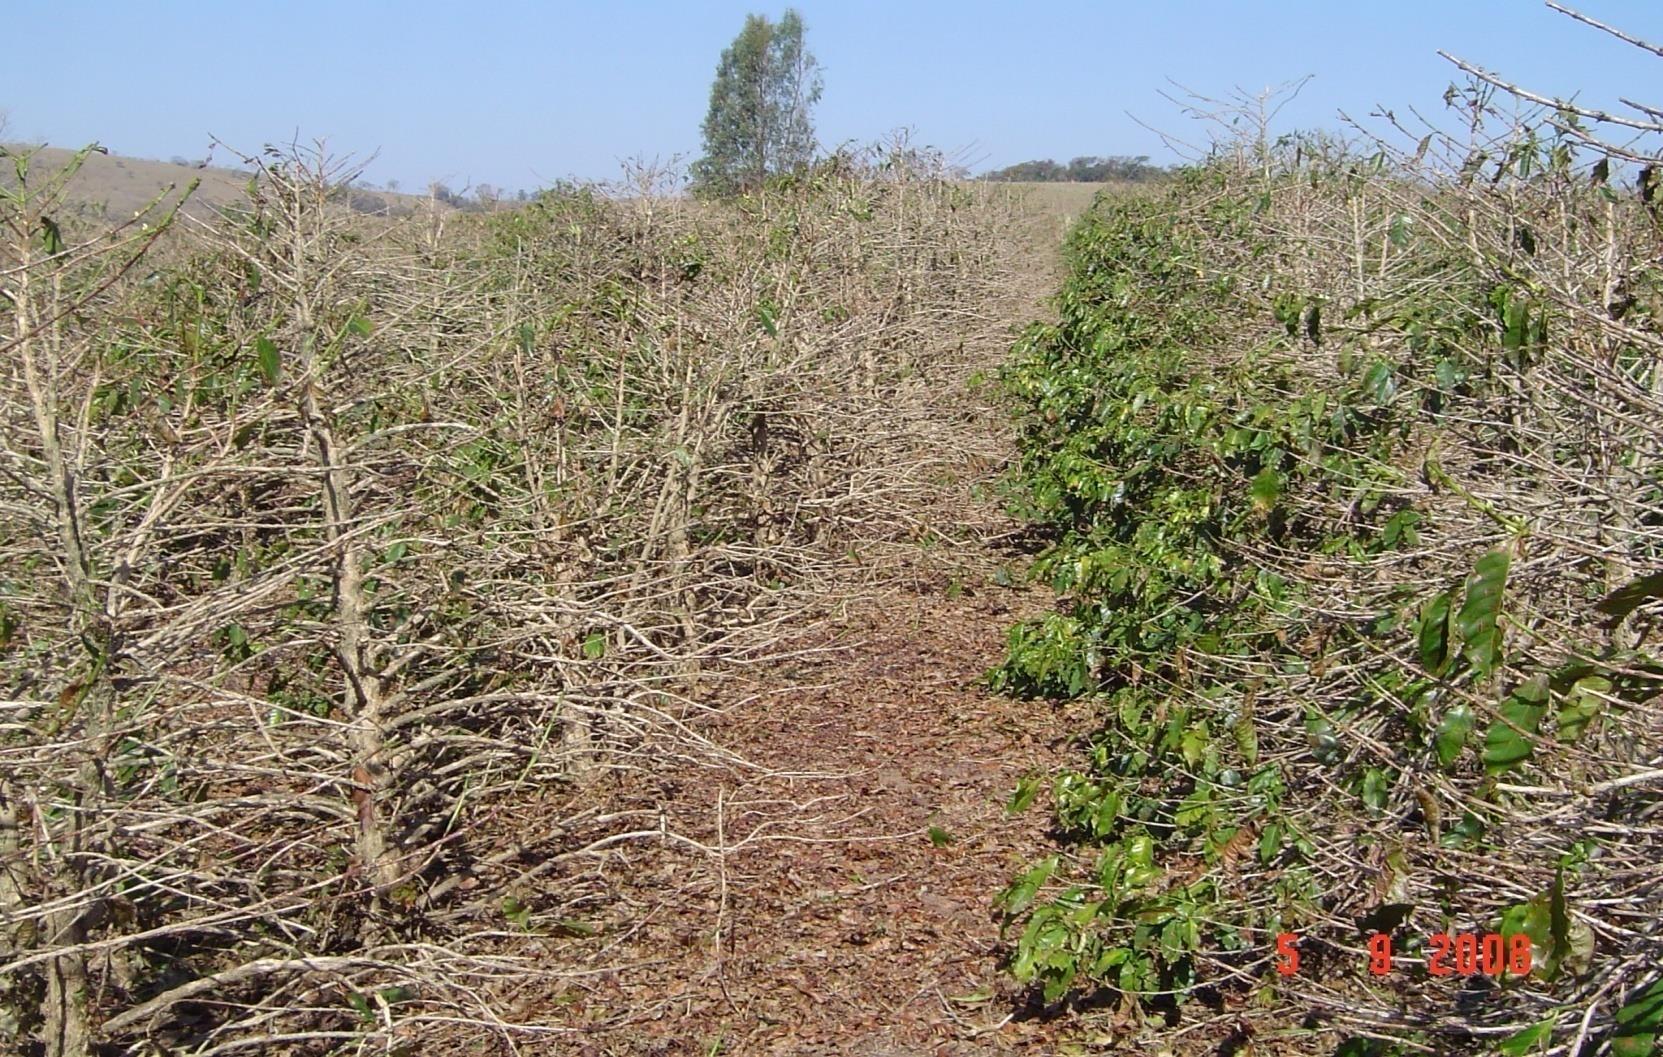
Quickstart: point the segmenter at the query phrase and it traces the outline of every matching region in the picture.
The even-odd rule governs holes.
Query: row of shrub
[[[1512,123],[1475,145],[1432,135],[1404,151],[1303,136],[1222,153],[1157,194],[1103,198],[1072,234],[1058,321],[1029,329],[1003,377],[1020,415],[1019,509],[1052,539],[1034,569],[1060,596],[1056,612],[1015,627],[994,685],[1037,700],[1087,697],[1100,715],[1076,770],[1023,782],[1013,809],[1049,790],[1061,843],[1000,895],[1013,940],[1011,970],[1046,1003],[1119,1004],[1168,1025],[1240,1013],[1242,1030],[1335,1031],[1352,1054],[1499,1047],[1506,1053],[1566,1051],[1606,1038],[1618,1054],[1648,1053],[1663,1028],[1663,827],[1663,659],[1656,651],[1663,577],[1663,234],[1653,213],[1570,134]],[[1527,935],[1533,971],[1428,975],[1440,934]],[[1369,940],[1390,935],[1397,961],[1388,975],[1370,973]],[[1290,976],[1276,939],[1294,933],[1301,967]],[[1494,119],[1477,93],[1468,112]]]
[[[21,152],[0,199],[0,650],[0,1049],[57,1056],[90,1052],[427,1052],[451,1039],[471,1053],[547,1036],[559,1026],[509,1008],[558,975],[550,938],[579,936],[604,893],[595,858],[637,841],[670,840],[653,811],[613,810],[616,787],[650,784],[666,760],[712,759],[695,730],[713,680],[788,648],[791,628],[875,572],[877,559],[932,532],[926,502],[967,454],[947,440],[962,419],[937,397],[970,368],[963,348],[994,322],[1011,245],[1000,209],[917,158],[847,155],[727,205],[569,188],[499,215],[366,218],[351,210],[353,167],[304,150],[252,157],[250,198],[207,222],[182,222],[176,194],[112,230],[73,221],[73,170],[43,171]],[[606,964],[608,942],[596,941],[585,968]]]

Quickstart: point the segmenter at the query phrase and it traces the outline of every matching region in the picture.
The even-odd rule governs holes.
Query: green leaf
[[[1109,792],[1102,795],[1097,803],[1092,821],[1093,831],[1100,838],[1106,838],[1112,834],[1118,826],[1123,805],[1121,796],[1116,792]]]
[[[500,906],[504,917],[511,923],[521,928],[528,928],[531,920],[531,908],[512,896],[505,896],[501,901]]]
[[[1412,218],[1405,214],[1398,214],[1393,217],[1389,232],[1389,237],[1392,244],[1400,249],[1409,243],[1409,227],[1412,222]]]
[[[1365,393],[1371,397],[1375,404],[1383,406],[1391,401],[1397,391],[1395,381],[1390,366],[1382,361],[1375,361],[1365,374],[1362,382]]]
[[[1280,853],[1283,841],[1283,829],[1280,823],[1273,822],[1266,824],[1257,847],[1257,852],[1260,862],[1268,864]]]
[[[1606,596],[1596,607],[1598,611],[1609,616],[1611,625],[1615,625],[1640,605],[1651,599],[1663,597],[1663,572],[1657,572],[1634,580]]]
[[[1390,782],[1385,772],[1378,768],[1370,767],[1364,773],[1361,785],[1361,799],[1371,815],[1377,817],[1383,814],[1389,800]]]
[[[1586,676],[1574,682],[1569,692],[1570,702],[1561,708],[1556,717],[1558,740],[1572,745],[1583,736],[1589,723],[1604,709],[1606,702],[1603,696],[1612,692],[1613,685],[1610,679],[1599,676]]]
[[[1037,864],[1002,893],[1000,900],[1009,915],[1017,915],[1031,905],[1039,890],[1057,868],[1059,861],[1058,857],[1051,856]]]
[[[348,320],[347,330],[358,337],[369,337],[373,332],[373,326],[369,320],[362,316],[355,315]]]
[[[1120,845],[1125,865],[1123,880],[1128,887],[1135,888],[1147,885],[1163,876],[1163,871],[1154,865],[1154,840],[1145,833],[1123,840]]]
[[[938,826],[930,826],[927,831],[929,840],[934,847],[941,848],[953,843],[955,838],[946,830]]]
[[[1440,360],[1435,367],[1435,377],[1440,388],[1447,390],[1453,390],[1465,380],[1466,375],[1455,361],[1446,358]]]
[[[357,992],[352,992],[347,997],[348,1004],[356,1011],[364,1022],[372,1025],[375,1021],[374,1012],[367,997]]]
[[[1663,979],[1658,979],[1631,997],[1615,1014],[1616,1028],[1613,1034],[1611,1050],[1613,1057],[1650,1057],[1657,1052],[1658,1036],[1663,1033]]]
[[[1174,823],[1181,829],[1190,830],[1206,827],[1210,822],[1214,813],[1211,803],[1211,792],[1209,787],[1202,785],[1193,791],[1180,802],[1174,816]]]
[[[1570,915],[1564,887],[1564,870],[1560,868],[1549,890],[1524,903],[1510,906],[1503,913],[1497,930],[1508,943],[1512,935],[1522,932],[1530,937],[1533,947],[1532,976],[1549,982],[1566,970],[1576,975],[1584,975],[1591,966],[1595,940],[1591,929]]]
[[[1522,1057],[1532,1051],[1545,1049],[1545,1044],[1551,1040],[1551,1035],[1558,1022],[1557,1013],[1510,1036],[1498,1043],[1498,1052],[1509,1057]]]
[[[1471,709],[1465,703],[1455,705],[1444,714],[1435,735],[1435,746],[1440,766],[1447,768],[1456,760],[1466,743],[1469,734],[1475,725],[1475,719]]]
[[[1421,519],[1419,513],[1411,508],[1405,508],[1388,519],[1382,527],[1381,536],[1382,544],[1389,548],[1395,548],[1401,541],[1415,547],[1419,542],[1419,534],[1416,527]]]
[[[598,928],[580,919],[570,918],[560,918],[551,923],[555,931],[565,935],[583,937],[590,937],[598,935]]]
[[[1016,814],[1022,812],[1033,803],[1039,792],[1042,784],[1042,778],[1037,775],[1029,775],[1019,779],[1016,787],[1005,809],[1008,814]]]
[[[1443,675],[1450,659],[1449,640],[1449,622],[1452,600],[1448,592],[1441,592],[1422,607],[1418,633],[1419,658],[1423,668],[1434,677]]]
[[[1464,644],[1464,653],[1480,678],[1487,676],[1500,664],[1502,640],[1499,621],[1505,584],[1510,564],[1510,556],[1503,550],[1492,550],[1478,560],[1472,574],[1467,578],[1465,599],[1455,619],[1455,627]]]
[[[1073,964],[1067,964],[1059,974],[1048,978],[1045,982],[1043,988],[1043,997],[1045,1002],[1050,1003],[1055,1002],[1070,989],[1077,969]]]
[[[1180,739],[1180,751],[1187,765],[1193,768],[1201,762],[1210,740],[1206,725],[1202,723],[1188,728],[1183,733]]]
[[[993,988],[983,988],[966,994],[953,996],[948,996],[947,1000],[953,1004],[967,1006],[979,1005],[990,1001],[994,996]]]
[[[606,639],[604,633],[597,631],[589,634],[582,644],[582,653],[585,658],[591,660],[597,660],[605,656],[606,650]]]
[[[281,359],[277,347],[269,338],[262,336],[255,340],[258,367],[267,385],[276,385],[281,375]]]
[[[1498,718],[1486,731],[1485,746],[1482,756],[1487,772],[1493,775],[1511,769],[1530,757],[1534,748],[1534,738],[1547,711],[1548,688],[1546,675],[1538,675],[1515,690],[1498,708]]]
[[[1267,512],[1275,507],[1282,493],[1283,488],[1280,476],[1274,469],[1266,468],[1258,473],[1251,482],[1251,495],[1253,508],[1261,513]]]
[[[757,319],[765,333],[770,337],[777,337],[778,331],[775,309],[771,302],[763,301],[758,304],[756,310]]]
[[[1466,847],[1477,844],[1483,840],[1487,829],[1486,825],[1482,819],[1472,812],[1468,811],[1453,825],[1448,827],[1440,839],[1440,846],[1454,848]]]
[[[1516,351],[1523,347],[1525,336],[1525,325],[1529,303],[1523,298],[1515,295],[1509,290],[1504,311],[1504,319],[1503,348],[1512,351]]]
[[[1512,936],[1521,933],[1529,937],[1533,947],[1532,956],[1533,974],[1545,977],[1549,974],[1545,962],[1551,950],[1552,940],[1548,899],[1545,894],[1520,904],[1515,904],[1503,910],[1497,930],[1510,950]]]
[[[49,255],[55,255],[62,252],[64,248],[64,243],[59,225],[52,219],[45,216],[40,216],[40,223],[42,230],[42,240],[44,251]]]
[[[1554,960],[1557,966],[1567,969],[1575,976],[1585,975],[1591,968],[1595,945],[1595,938],[1590,927],[1570,915],[1564,888],[1564,868],[1556,870],[1556,879],[1549,893],[1550,931],[1554,946]]]

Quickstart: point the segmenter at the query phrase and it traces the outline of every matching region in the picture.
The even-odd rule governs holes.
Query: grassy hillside
[[[194,214],[207,215],[214,210],[244,201],[252,173],[242,169],[212,166],[208,167],[96,153],[87,157],[70,187],[66,204],[114,219],[126,219],[143,210],[170,188],[180,192],[195,181],[199,184],[187,209]],[[377,191],[360,193],[355,205],[360,211],[407,210],[427,201],[424,197]],[[35,152],[34,170],[39,173],[60,171],[76,152],[65,148],[44,147]],[[15,186],[15,174],[8,165],[0,174],[0,186]],[[26,148],[11,144],[10,149],[20,152]]]
[[[1635,195],[1605,185],[1605,165],[1545,131],[1504,125],[1480,156],[1430,137],[1416,154],[1357,156],[1317,138],[1255,147],[1190,173],[1160,195],[1102,201],[1072,235],[1059,323],[1032,328],[1004,376],[1021,413],[1021,508],[1052,540],[1035,569],[1059,594],[1058,612],[1016,626],[994,684],[1036,700],[1085,699],[1098,709],[1077,768],[1019,788],[1015,806],[1045,798],[1065,841],[1004,892],[1015,975],[1048,1007],[1115,1008],[1117,1029],[1158,1034],[1180,1026],[1230,1052],[1278,1037],[1302,1053],[1343,1043],[1342,1053],[1532,1051],[1606,1039],[1617,1053],[1647,1053],[1663,1023],[1663,846],[1655,818],[1663,802],[1663,660],[1656,647],[1663,594],[1663,229]]]

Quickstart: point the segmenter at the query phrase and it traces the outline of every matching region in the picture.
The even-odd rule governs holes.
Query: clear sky
[[[417,188],[432,179],[530,189],[563,177],[615,179],[622,158],[695,156],[715,62],[750,10],[778,14],[785,6],[752,2],[539,2],[512,0],[4,0],[6,46],[0,62],[0,110],[9,111],[8,136],[76,146],[96,138],[118,153],[161,158],[204,155],[211,134],[249,152],[268,142],[323,137],[339,151],[381,152],[367,175]],[[1122,2],[800,0],[810,47],[823,65],[826,92],[816,115],[821,142],[867,141],[906,126],[924,143],[964,153],[978,170],[1035,158],[1089,154],[1166,155],[1158,138],[1127,115],[1174,132],[1194,131],[1159,92],[1170,79],[1213,94],[1315,76],[1280,122],[1285,127],[1332,126],[1340,108],[1360,117],[1377,105],[1433,111],[1457,71],[1434,54],[1440,46],[1537,89],[1612,104],[1620,94],[1663,106],[1663,60],[1583,27],[1531,0],[1191,0]],[[1663,41],[1663,0],[1586,0],[1571,6],[1647,39]]]

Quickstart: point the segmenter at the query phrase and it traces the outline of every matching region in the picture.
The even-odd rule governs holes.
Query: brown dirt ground
[[[673,767],[666,775],[666,827],[723,854],[664,844],[614,855],[604,868],[616,897],[614,928],[629,934],[607,948],[606,962],[637,967],[581,981],[574,988],[570,1020],[589,1025],[577,1052],[596,1055],[775,1054],[971,1055],[1025,1050],[1049,1037],[1051,1026],[1011,1018],[1019,1003],[998,970],[1002,944],[990,900],[1023,864],[1048,852],[1043,809],[1010,817],[1003,808],[1021,775],[1058,767],[1077,724],[1055,709],[1003,699],[978,685],[1014,619],[1047,603],[1045,594],[978,584],[955,590],[942,579],[857,608],[822,631],[813,660],[785,663],[742,691],[706,733],[759,768]]]
[[[964,485],[963,510],[987,532],[946,556],[918,550],[900,586],[864,596],[796,642],[793,655],[711,692],[712,714],[697,731],[733,756],[672,759],[624,776],[618,789],[595,795],[606,811],[661,812],[656,828],[677,837],[619,843],[582,876],[582,888],[606,892],[605,906],[570,904],[596,936],[574,938],[553,954],[562,966],[592,964],[593,973],[562,973],[561,1013],[550,1016],[544,987],[527,983],[523,1015],[566,1026],[545,1045],[520,1050],[599,1057],[713,1057],[718,1054],[938,1057],[1053,1052],[1068,1022],[1031,1017],[1022,991],[1002,971],[1004,944],[992,899],[1023,867],[1055,850],[1043,804],[1013,816],[1004,810],[1019,778],[1072,763],[1072,739],[1090,723],[1073,709],[1007,699],[981,686],[1013,623],[1054,603],[1049,590],[996,585],[995,571],[1027,564],[997,534],[1015,529]],[[1059,234],[1067,212],[1049,201],[1035,211],[1029,295],[1011,309],[1013,325],[1038,316],[1057,278]]]

